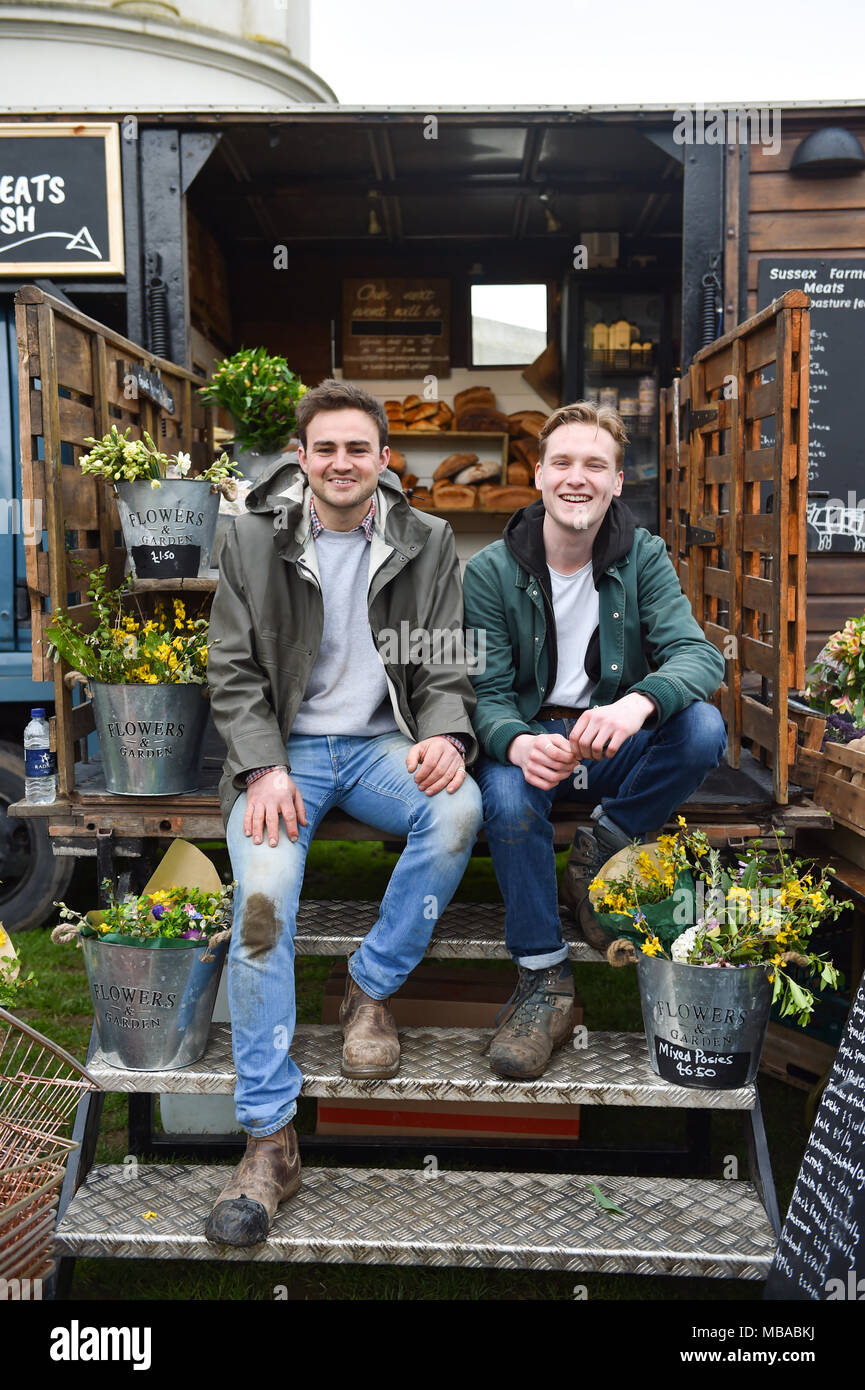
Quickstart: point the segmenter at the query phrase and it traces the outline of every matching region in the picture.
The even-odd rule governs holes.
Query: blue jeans
[[[642,729],[628,738],[611,758],[587,760],[549,792],[528,784],[520,768],[482,756],[474,772],[483,797],[486,838],[506,909],[505,927],[507,947],[517,964],[533,969],[544,969],[568,957],[559,919],[551,806],[558,801],[598,803],[604,819],[629,840],[645,840],[647,832],[659,829],[720,761],[727,741],[723,718],[715,706],[697,700],[653,731]],[[568,736],[576,721],[559,719],[546,725],[550,732]],[[574,786],[582,771],[583,786]]]
[[[286,745],[291,774],[303,798],[308,824],[298,827],[298,840],[292,844],[281,822],[277,846],[269,846],[266,833],[258,846],[243,831],[247,794],[239,796],[229,816],[226,835],[236,887],[233,932],[230,940],[228,988],[236,1075],[235,1104],[239,1124],[257,1139],[275,1132],[293,1118],[303,1076],[289,1054],[296,1023],[294,967],[296,915],[309,845],[324,814],[338,806],[359,820],[388,834],[408,837],[406,846],[392,873],[377,920],[350,961],[349,970],[356,983],[372,998],[387,998],[399,989],[424,955],[438,917],[459,885],[482,819],[480,792],[469,776],[453,795],[444,790],[430,797],[419,789],[404,764],[411,741],[396,731],[375,737],[335,737],[296,735]]]

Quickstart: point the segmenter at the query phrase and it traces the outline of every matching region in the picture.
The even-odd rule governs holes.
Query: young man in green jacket
[[[727,744],[724,722],[717,708],[707,702],[724,677],[724,660],[697,624],[661,538],[636,525],[621,497],[626,432],[620,416],[613,410],[582,401],[555,411],[541,430],[535,481],[542,498],[511,517],[502,538],[471,558],[463,580],[468,635],[485,633],[486,667],[472,678],[478,700],[473,722],[484,753],[473,771],[483,796],[486,835],[505,904],[507,945],[520,971],[516,994],[490,1047],[491,1068],[503,1077],[540,1077],[553,1051],[572,1036],[575,988],[558,912],[551,806],[562,799],[594,803],[594,831],[579,831],[566,868],[562,894],[592,945],[606,945],[588,903],[588,886],[604,862],[619,849],[659,828],[719,762]]]

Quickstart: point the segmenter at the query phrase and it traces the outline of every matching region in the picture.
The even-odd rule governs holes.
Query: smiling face
[[[368,510],[369,500],[376,490],[380,475],[387,466],[390,454],[388,446],[380,449],[377,423],[361,409],[349,408],[317,412],[307,425],[306,447],[298,447],[299,464],[308,478],[319,518],[328,530],[349,530],[360,523]]]
[[[593,540],[614,497],[621,494],[624,475],[617,462],[617,445],[609,431],[592,423],[572,422],[555,428],[546,440],[543,461],[536,465],[535,482],[541,493],[549,522],[571,535],[576,531],[589,534]]]

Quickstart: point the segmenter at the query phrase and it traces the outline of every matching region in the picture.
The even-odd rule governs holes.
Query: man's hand
[[[607,706],[600,706],[584,711],[569,735],[569,743],[578,761],[585,759],[599,760],[614,756],[626,739],[638,731],[655,709],[654,702],[640,692],[634,692]]]
[[[455,792],[465,779],[465,761],[455,746],[443,736],[434,736],[412,746],[406,758],[406,766],[409,773],[415,773],[414,779],[419,789],[431,796],[446,788],[449,793]]]
[[[525,780],[531,785],[550,791],[573,771],[579,759],[566,738],[562,734],[551,733],[538,735],[526,734],[518,736],[512,740],[507,749],[508,760],[522,769]]]
[[[262,844],[263,832],[266,826],[269,846],[277,846],[281,814],[290,840],[294,843],[298,837],[298,825],[307,826],[305,807],[299,790],[285,768],[278,768],[256,779],[247,788],[247,803],[244,821],[244,833],[248,836],[252,835],[255,844]]]

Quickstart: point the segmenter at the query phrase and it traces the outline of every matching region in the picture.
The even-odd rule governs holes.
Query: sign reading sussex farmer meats
[[[342,357],[343,373],[346,378],[415,378],[429,374],[445,377],[450,376],[450,281],[442,279],[347,279],[343,283],[343,324]]]
[[[0,122],[0,275],[50,275],[72,271],[82,275],[116,275],[124,273],[119,135],[116,124],[26,124]]]

